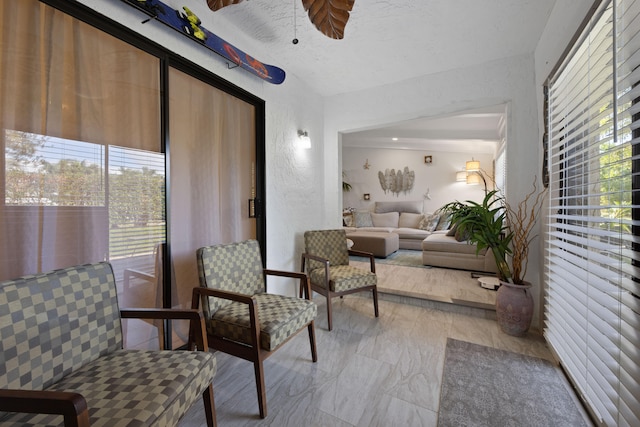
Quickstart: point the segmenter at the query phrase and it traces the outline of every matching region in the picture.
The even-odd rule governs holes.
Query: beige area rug
[[[446,348],[438,417],[438,427],[477,426],[517,426],[526,427],[589,426],[578,407],[577,399],[570,394],[568,382],[562,377],[560,369],[548,360],[448,338]]]
[[[469,271],[432,267],[428,268],[418,268],[382,262],[384,261],[376,259],[376,272],[378,276],[378,292],[401,296],[460,305],[491,310],[495,310],[496,291],[486,289],[481,287],[476,277],[474,279]],[[368,268],[370,263],[352,259],[350,264],[364,268]],[[414,252],[421,255],[421,251],[412,251]]]

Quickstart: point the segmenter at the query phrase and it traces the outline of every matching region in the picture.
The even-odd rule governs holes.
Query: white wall
[[[352,185],[352,191],[343,192],[343,208],[351,207],[361,210],[372,210],[376,201],[417,200],[423,201],[424,212],[432,212],[449,202],[456,200],[462,201],[469,200],[482,201],[484,194],[484,185],[468,185],[464,182],[455,182],[456,172],[464,168],[466,161],[472,158],[470,154],[453,152],[381,149],[371,149],[343,147],[342,154],[342,169],[346,174],[345,181]],[[384,192],[378,177],[378,173],[387,169],[404,170],[405,166],[415,173],[415,182],[412,190],[406,194],[402,192],[398,193]],[[472,157],[481,162],[482,169],[492,174],[492,155],[480,154]],[[431,155],[433,160],[432,164],[424,164],[425,155]],[[364,201],[363,193],[370,193],[370,201]],[[362,168],[367,159],[370,164],[369,170]],[[430,200],[422,197],[429,190]],[[488,189],[492,189],[491,181],[488,179]]]

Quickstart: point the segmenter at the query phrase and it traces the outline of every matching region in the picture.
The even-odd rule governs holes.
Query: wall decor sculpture
[[[415,172],[409,170],[409,168],[405,166],[403,171],[399,170],[396,173],[395,169],[386,169],[385,172],[379,171],[378,175],[382,189],[384,190],[385,194],[389,191],[393,193],[397,196],[402,192],[407,193],[412,190],[415,179]]]

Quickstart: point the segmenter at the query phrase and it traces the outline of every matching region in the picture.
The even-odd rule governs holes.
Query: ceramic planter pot
[[[502,331],[509,335],[516,336],[524,336],[530,327],[533,315],[534,302],[531,292],[531,284],[527,283],[520,285],[513,284],[501,281],[501,285],[497,292],[496,299],[496,307],[497,321]]]

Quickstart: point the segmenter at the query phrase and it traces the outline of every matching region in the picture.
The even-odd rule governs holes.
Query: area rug
[[[427,268],[431,268],[431,266],[426,266],[422,264],[422,251],[413,250],[399,249],[399,250],[385,258],[375,258],[376,264],[388,264],[393,265],[414,267]],[[352,256],[349,258],[354,261],[368,262],[368,258]]]
[[[444,368],[438,417],[438,427],[460,426],[587,426],[558,369],[549,361],[542,359],[456,340],[449,338],[446,347]]]

